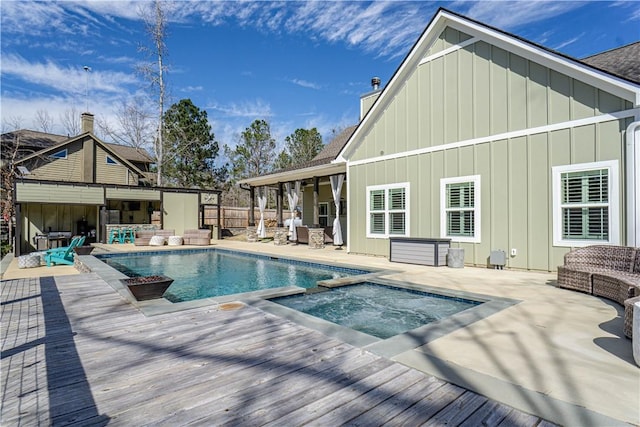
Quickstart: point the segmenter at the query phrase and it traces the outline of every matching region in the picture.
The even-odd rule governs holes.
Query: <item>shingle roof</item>
[[[268,175],[313,167],[331,163],[338,155],[344,147],[351,136],[357,127],[356,124],[345,129],[341,132],[332,140],[327,144],[324,147],[312,160],[299,164],[278,170],[273,172]]]
[[[146,150],[134,147],[110,143],[104,143],[118,155],[130,161],[137,162],[147,163],[151,163],[155,160],[150,156]]]
[[[617,48],[613,49],[581,59],[583,63],[634,82],[640,83],[640,41]]]

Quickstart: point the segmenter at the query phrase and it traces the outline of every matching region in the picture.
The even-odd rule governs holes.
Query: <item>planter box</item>
[[[157,275],[159,276],[151,276],[137,277],[126,279],[121,279],[121,282],[126,285],[135,298],[139,301],[161,298],[164,293],[172,283],[174,280],[165,276]]]
[[[74,247],[74,252],[79,255],[88,255],[93,251],[94,247],[92,246],[81,246],[77,247]]]

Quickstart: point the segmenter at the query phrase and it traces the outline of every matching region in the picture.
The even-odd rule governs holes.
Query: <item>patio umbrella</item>
[[[285,183],[285,187],[287,195],[291,217],[289,227],[289,233],[291,241],[297,241],[297,233],[295,223],[295,210],[299,199],[300,185],[300,181],[296,181],[294,186],[289,182]]]
[[[267,200],[266,191],[265,187],[260,187],[258,193],[258,202],[260,213],[260,220],[256,231],[259,238],[263,238],[267,237],[266,229],[264,221],[264,213],[266,206]]]
[[[333,223],[333,243],[335,246],[339,246],[343,245],[342,231],[339,219],[340,211],[340,201],[341,191],[344,180],[344,175],[342,174],[330,176],[331,185],[332,189],[333,197],[336,209],[336,216]]]

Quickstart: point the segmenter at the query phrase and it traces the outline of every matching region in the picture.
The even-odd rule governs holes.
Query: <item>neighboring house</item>
[[[111,224],[125,224],[139,226],[151,224],[154,214],[161,227],[175,230],[179,236],[186,229],[198,228],[203,222],[203,210],[205,205],[218,205],[219,191],[153,187],[154,180],[149,167],[154,161],[146,152],[121,145],[104,143],[93,134],[93,116],[85,112],[82,116],[82,134],[69,138],[29,131],[19,131],[14,135],[3,134],[3,149],[6,141],[18,142],[19,159],[14,162],[16,174],[14,193],[16,213],[16,254],[33,251],[37,245],[36,236],[59,232],[74,234],[85,234],[97,241],[106,241],[106,225]]]
[[[487,265],[490,251],[501,249],[508,254],[507,266],[514,268],[554,271],[569,248],[597,244],[640,246],[640,42],[587,58],[581,61],[440,8],[384,89],[361,97],[362,119],[337,158],[326,169],[343,167],[347,178],[347,231],[349,252],[389,256],[389,237],[450,238],[454,247],[464,248],[466,264]],[[297,170],[277,177],[281,182],[304,178]]]

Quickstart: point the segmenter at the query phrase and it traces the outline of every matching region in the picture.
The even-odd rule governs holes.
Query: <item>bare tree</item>
[[[165,63],[167,52],[166,44],[167,30],[166,1],[154,0],[151,9],[141,10],[141,16],[144,21],[146,33],[151,40],[152,47],[141,47],[140,50],[146,54],[151,60],[140,66],[138,68],[145,78],[157,92],[157,126],[156,137],[154,143],[154,153],[156,158],[157,174],[157,184],[162,186],[162,180],[164,157],[164,147],[163,138],[164,134],[163,123],[163,119],[166,96],[165,74],[167,70]]]
[[[34,119],[34,126],[36,129],[46,133],[50,133],[53,127],[54,121],[53,117],[45,110],[41,109],[36,111],[36,115]]]
[[[78,111],[75,106],[74,106],[66,110],[60,115],[60,119],[63,127],[69,137],[79,135],[81,131],[81,122],[80,115]]]
[[[13,227],[15,219],[14,185],[15,173],[15,163],[18,159],[18,155],[20,143],[20,131],[22,122],[22,118],[17,116],[3,119],[2,126],[2,146],[0,175],[2,184],[0,190],[1,217],[3,228],[6,226],[7,230],[7,239],[10,244],[13,244]]]
[[[137,149],[145,149],[152,146],[155,138],[155,124],[151,112],[146,107],[144,100],[138,97],[127,100],[123,100],[115,114],[115,124],[111,124],[106,121],[98,119],[97,125],[102,134],[117,143],[134,147]]]

